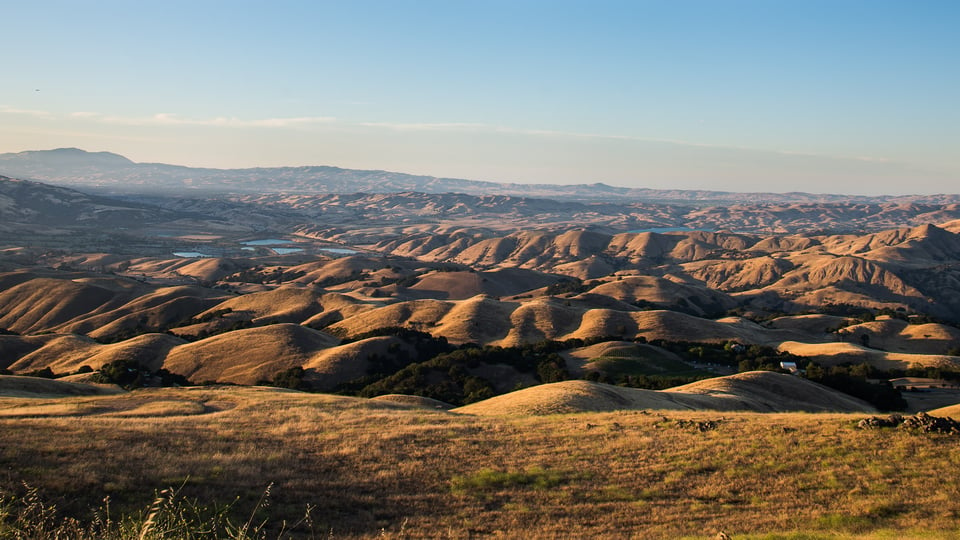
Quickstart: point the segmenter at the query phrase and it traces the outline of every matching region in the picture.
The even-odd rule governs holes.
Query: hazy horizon
[[[960,176],[960,113],[954,94],[960,79],[955,59],[960,39],[951,27],[960,7],[950,2],[650,2],[486,2],[477,4],[436,2],[285,3],[268,6],[250,2],[136,5],[107,0],[93,5],[44,1],[8,6],[7,43],[23,44],[3,62],[11,77],[0,89],[0,153],[68,147],[118,153],[135,161],[218,168],[324,165],[509,183],[604,184],[634,188],[863,194],[952,193]]]

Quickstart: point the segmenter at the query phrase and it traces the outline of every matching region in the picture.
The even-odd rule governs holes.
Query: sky
[[[328,165],[503,182],[573,184],[601,182],[625,187],[860,194],[959,193],[960,185],[960,2],[949,0],[691,0],[573,1],[475,0],[225,1],[0,0],[3,44],[0,57],[0,153],[68,147],[116,152],[136,161],[223,168]]]

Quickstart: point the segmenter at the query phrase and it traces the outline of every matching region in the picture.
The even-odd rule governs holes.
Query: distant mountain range
[[[616,187],[600,183],[572,185],[500,183],[416,175],[388,171],[347,169],[329,166],[315,166],[231,169],[196,168],[156,163],[136,163],[123,156],[107,152],[89,152],[74,148],[0,154],[0,175],[108,193],[182,195],[185,191],[199,195],[213,194],[290,193],[381,193],[418,192],[434,194],[457,193],[480,196],[507,195],[561,200],[667,202],[723,205],[738,204],[822,203],[837,202],[878,203],[884,202],[941,204],[960,203],[960,195],[946,195],[879,197],[799,193],[740,193],[698,190],[662,190]]]

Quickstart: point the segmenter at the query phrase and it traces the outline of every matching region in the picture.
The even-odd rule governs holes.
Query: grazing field
[[[785,538],[957,538],[960,527],[960,438],[956,435],[914,433],[898,429],[861,430],[855,424],[868,414],[759,413],[655,411],[480,417],[390,402],[253,387],[202,387],[141,390],[119,395],[24,398],[0,398],[0,492],[0,536],[11,537],[16,518],[36,496],[58,517],[73,517],[90,528],[107,507],[114,520],[125,514],[136,538],[160,490],[175,488],[181,514],[215,516],[268,537],[397,538],[713,538],[722,529],[734,537]]]

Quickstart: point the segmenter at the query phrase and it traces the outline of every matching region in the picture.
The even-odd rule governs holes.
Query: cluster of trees
[[[415,285],[421,280],[415,273],[407,276],[389,277],[382,277],[379,281],[372,284],[374,286],[383,287],[395,284],[399,287],[407,288]]]
[[[264,284],[273,283],[278,284],[296,279],[305,275],[305,271],[292,271],[286,270],[282,267],[275,267],[268,271],[263,266],[255,266],[250,268],[239,271],[225,278],[225,281],[232,281],[244,283],[253,283]]]
[[[268,380],[258,381],[260,385],[291,389],[305,391],[311,390],[310,385],[304,380],[305,370],[301,367],[297,366],[277,373],[272,380]]]
[[[412,394],[428,397],[456,405],[463,405],[486,399],[497,394],[494,382],[479,374],[484,365],[504,365],[512,367],[518,372],[533,375],[539,383],[557,382],[569,378],[564,359],[548,347],[525,346],[521,347],[467,346],[448,352],[442,353],[426,361],[411,363],[392,374],[363,387],[355,395],[366,397],[394,393]]]
[[[460,405],[482,400],[497,394],[498,381],[490,379],[483,368],[491,365],[508,366],[540,383],[557,382],[571,377],[564,360],[558,352],[613,339],[607,336],[586,340],[547,341],[515,347],[480,346],[476,344],[451,345],[446,339],[408,328],[393,327],[380,329],[344,338],[344,343],[380,336],[391,336],[400,340],[388,348],[386,354],[371,355],[368,359],[370,367],[364,376],[342,384],[335,390],[339,393],[367,397],[392,393],[418,395]]]
[[[99,383],[115,384],[127,389],[131,389],[144,387],[171,386],[188,386],[192,384],[187,378],[181,375],[172,373],[165,369],[152,370],[135,361],[129,360],[116,360],[103,366],[91,376],[91,381]]]
[[[601,284],[601,281],[595,280],[585,283],[580,278],[567,278],[549,286],[545,290],[545,294],[554,296],[562,294],[577,294],[585,292]]]
[[[630,375],[626,374],[615,377],[603,372],[597,371],[589,371],[584,377],[585,380],[627,387],[654,390],[662,390],[691,383],[696,381],[705,379],[713,376],[705,373],[701,375],[658,375],[652,374]]]
[[[890,378],[888,373],[879,371],[867,364],[846,365],[832,366],[825,368],[815,363],[805,363],[804,376],[808,379],[868,402],[880,410],[887,411],[904,411],[908,405],[901,395],[899,391],[888,383],[870,383],[867,378],[886,379]]]
[[[800,361],[800,357],[765,346],[757,345],[742,345],[732,341],[721,343],[705,343],[681,341],[658,340],[651,340],[649,343],[669,351],[690,362],[707,363],[734,367],[738,367],[740,371],[763,370],[772,370],[779,369],[781,361]],[[644,343],[648,342],[641,336],[635,340]]]

